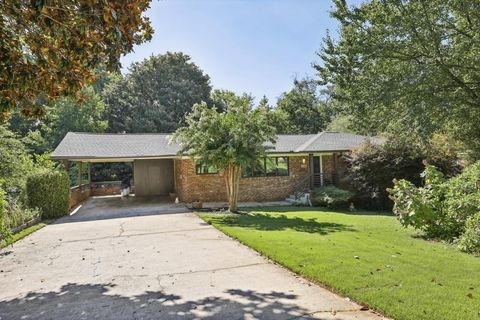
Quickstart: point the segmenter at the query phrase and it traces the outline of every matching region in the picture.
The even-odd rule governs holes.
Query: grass
[[[34,225],[26,228],[17,233],[14,234],[8,239],[6,241],[0,242],[0,249],[12,244],[21,239],[38,230],[42,228],[47,225],[47,223],[41,222],[39,223]]]
[[[204,220],[275,261],[310,280],[322,284],[343,295],[351,298],[397,320],[445,319],[480,320],[480,258],[462,253],[447,245],[423,240],[412,230],[402,228],[395,217],[384,214],[335,212],[300,208],[251,209],[248,215],[227,215],[201,214]]]

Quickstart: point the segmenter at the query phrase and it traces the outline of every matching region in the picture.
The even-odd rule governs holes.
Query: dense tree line
[[[428,140],[435,133],[445,133],[464,143],[478,157],[480,150],[480,68],[480,3],[476,1],[437,0],[425,1],[369,0],[357,6],[348,6],[345,0],[335,0],[332,15],[340,25],[338,38],[327,37],[318,55],[320,59],[315,67],[318,72],[320,83],[332,86],[332,96],[343,113],[349,115],[353,129],[360,133],[379,134],[386,132]]]

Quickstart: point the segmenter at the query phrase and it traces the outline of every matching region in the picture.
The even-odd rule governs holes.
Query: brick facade
[[[309,187],[310,181],[310,161],[308,155],[289,156],[289,176],[268,176],[240,178],[240,184],[239,201],[268,201],[283,200],[293,193],[296,189]],[[176,194],[181,202],[191,202],[195,200],[208,201],[227,201],[227,197],[224,177],[222,173],[216,174],[205,174],[197,175],[195,171],[195,163],[190,159],[174,159],[175,186]],[[120,182],[95,182],[81,187],[72,188],[70,196],[70,207],[72,208],[91,196],[120,195]],[[344,165],[341,160],[340,154],[323,154],[322,159],[322,165],[325,176],[324,182],[328,183],[328,175],[339,171]],[[341,179],[337,179],[336,183],[341,182]],[[134,193],[134,186],[130,192]]]
[[[105,181],[101,182],[93,182],[90,184],[91,192],[91,196],[99,196],[116,195],[120,195],[121,193],[120,187],[121,185],[121,181]],[[135,191],[135,187],[133,184],[130,188],[130,193],[134,193]]]
[[[91,191],[89,186],[87,185],[81,185],[83,186],[78,186],[71,188],[70,193],[69,207],[71,209],[75,207],[82,202],[89,198],[91,194],[90,191]]]
[[[289,156],[289,176],[283,176],[255,177],[241,178],[240,183],[239,201],[265,201],[282,200],[289,196],[297,185],[303,182],[308,184],[309,170],[309,165],[308,156]],[[195,171],[195,165],[193,161],[189,159],[176,159],[175,164],[176,190],[180,201],[186,202],[190,202],[194,200],[209,201],[226,201],[227,197],[224,177],[222,173],[216,174],[211,174],[197,175]]]

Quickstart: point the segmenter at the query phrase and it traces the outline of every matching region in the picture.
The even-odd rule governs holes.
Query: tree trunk
[[[227,193],[228,200],[229,206],[229,212],[237,212],[238,207],[237,207],[239,187],[239,184],[241,172],[241,165],[229,164],[225,170],[225,174]]]

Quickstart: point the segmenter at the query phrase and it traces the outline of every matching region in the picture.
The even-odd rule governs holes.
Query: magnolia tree
[[[251,97],[244,95],[240,97],[231,94],[225,94],[224,104],[225,112],[218,112],[216,108],[211,108],[204,102],[194,105],[192,112],[186,118],[186,126],[178,129],[173,136],[173,140],[181,145],[180,154],[187,154],[197,161],[218,167],[224,174],[230,211],[236,213],[239,189],[239,181],[241,176],[242,168],[265,155],[265,144],[268,142],[275,143],[276,130],[271,124],[268,118],[270,111],[265,108],[259,108],[253,109]]]

